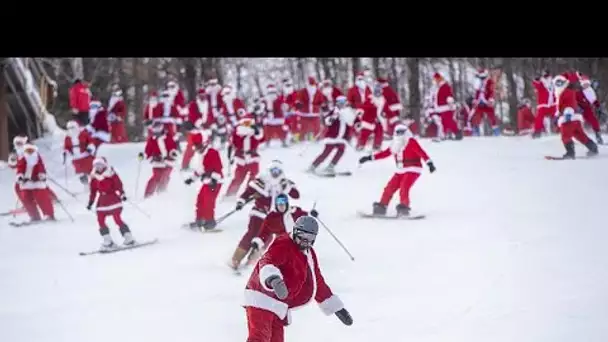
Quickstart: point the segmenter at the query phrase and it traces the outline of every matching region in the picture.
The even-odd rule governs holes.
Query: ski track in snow
[[[346,328],[335,316],[324,316],[315,303],[294,312],[292,325],[286,328],[286,341],[346,341],[559,342],[575,341],[598,342],[608,340],[608,251],[602,190],[608,189],[608,159],[554,162],[544,160],[543,155],[563,153],[559,138],[506,138],[469,138],[459,142],[422,142],[438,168],[434,175],[425,171],[411,192],[413,210],[428,215],[421,221],[378,221],[357,219],[356,210],[370,210],[394,170],[392,158],[355,167],[359,156],[350,148],[338,169],[352,169],[353,177],[319,178],[303,172],[322,147],[313,145],[299,158],[302,145],[286,149],[272,147],[262,151],[263,161],[282,159],[289,177],[299,186],[303,197],[295,203],[309,210],[315,200],[322,219],[349,249],[356,259],[353,263],[323,228],[316,243],[324,276],[352,314],[355,324]],[[187,187],[182,182],[187,175],[174,170],[168,192],[146,201],[141,199],[151,168],[142,163],[138,197],[134,195],[138,153],[143,144],[103,145],[99,154],[107,157],[123,179],[128,197],[153,216],[150,220],[126,203],[123,216],[138,240],[161,239],[157,245],[107,255],[79,256],[78,252],[96,249],[101,242],[94,213],[86,211],[88,196],[69,168],[69,190],[81,193],[76,200],[52,185],[76,221],[72,224],[58,206],[56,215],[62,223],[16,228],[8,226],[13,217],[0,217],[0,328],[3,341],[91,342],[102,341],[245,341],[247,333],[244,309],[240,305],[248,273],[236,278],[226,265],[248,221],[246,209],[225,220],[221,234],[198,234],[179,227],[193,218],[194,202],[200,183]],[[59,138],[48,138],[37,141],[51,175],[59,184],[65,185]],[[0,168],[0,211],[14,209],[13,170]],[[233,208],[234,200],[219,200],[217,216]],[[108,221],[116,242],[123,242],[116,227]],[[584,148],[577,144],[577,153],[584,154]],[[396,194],[389,211],[396,206]]]

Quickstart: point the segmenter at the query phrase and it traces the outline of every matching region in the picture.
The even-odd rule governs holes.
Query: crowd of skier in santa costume
[[[419,128],[410,118],[401,118],[402,106],[396,93],[385,78],[372,79],[363,72],[355,75],[354,86],[344,92],[327,80],[320,83],[310,76],[304,89],[295,90],[290,79],[283,79],[280,91],[274,83],[267,86],[264,96],[255,100],[249,110],[229,85],[223,87],[213,78],[197,91],[196,99],[187,104],[184,95],[175,81],[170,80],[162,92],[151,92],[143,113],[147,136],[144,149],[137,156],[140,162],[147,161],[153,170],[144,190],[144,199],[166,191],[175,167],[190,174],[184,181],[188,187],[200,180],[193,219],[183,227],[199,232],[221,232],[221,220],[251,204],[248,224],[228,263],[236,274],[244,268],[254,266],[246,288],[245,301],[249,331],[249,341],[282,341],[283,326],[289,324],[291,309],[304,305],[314,298],[326,314],[335,314],[345,324],[350,325],[353,321],[340,299],[332,292],[321,274],[317,257],[312,247],[321,222],[316,208],[308,211],[290,204],[290,199],[300,199],[298,185],[288,178],[281,160],[261,161],[259,147],[277,139],[284,148],[302,141],[322,141],[324,148],[305,171],[320,177],[350,176],[350,171],[336,169],[347,148],[363,151],[370,142],[373,153],[361,155],[359,164],[390,157],[395,160],[395,171],[369,213],[359,213],[363,217],[378,217],[400,219],[422,219],[424,215],[411,215],[410,191],[426,166],[432,174],[437,168],[417,139]],[[122,218],[123,203],[128,201],[119,175],[98,151],[101,144],[127,141],[124,126],[126,112],[121,90],[115,87],[107,109],[98,101],[90,101],[91,94],[81,80],[77,80],[70,92],[74,118],[67,123],[63,151],[64,164],[70,159],[74,172],[89,189],[88,210],[95,210],[102,242],[99,252],[108,253],[139,246],[128,225]],[[534,80],[538,103],[536,117],[530,118],[528,113],[521,114],[518,123],[520,131],[529,131],[537,138],[543,129],[543,119],[548,116],[555,122],[567,153],[562,157],[547,157],[547,159],[575,159],[573,138],[587,146],[590,157],[599,153],[596,142],[602,144],[599,123],[593,108],[600,109],[599,104],[586,76],[576,72],[567,72],[555,77],[545,72]],[[435,85],[425,105],[428,122],[433,124],[438,141],[479,134],[479,126],[484,116],[489,120],[495,136],[501,134],[494,111],[494,85],[486,70],[478,70],[475,97],[461,104],[455,102],[450,85],[439,73],[432,76]],[[16,170],[15,192],[30,220],[28,224],[55,220],[55,204],[63,204],[49,186],[44,161],[37,148],[23,135],[13,140],[14,150],[8,165]],[[234,210],[218,219],[215,208],[219,193],[225,188],[225,197],[237,199]],[[122,247],[111,239],[107,217],[112,218],[124,239]],[[398,190],[399,194],[395,216],[387,216],[387,207]],[[596,134],[595,142],[583,130],[583,122],[588,122]],[[229,184],[223,171],[233,168]],[[524,101],[520,111],[530,110],[529,102]],[[196,154],[200,156],[200,165],[191,165]],[[388,147],[382,149],[383,140],[390,140]],[[319,169],[331,157],[327,166]]]

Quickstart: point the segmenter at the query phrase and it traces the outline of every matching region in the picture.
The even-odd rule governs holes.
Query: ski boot
[[[307,168],[306,172],[309,173],[313,173],[313,175],[316,171],[316,166],[313,164],[312,164]]]
[[[454,140],[459,141],[463,139],[463,134],[462,130],[459,130],[454,133]]]
[[[136,242],[133,238],[131,233],[127,225],[122,225],[119,230],[124,239],[123,244],[123,245],[128,246],[134,245]]]
[[[281,145],[284,149],[285,148],[289,147],[289,146],[286,140],[282,140]]]
[[[88,175],[84,174],[83,174],[82,175],[81,174],[79,178],[80,182],[84,185],[87,185],[89,181]]]
[[[592,157],[598,155],[598,147],[596,143],[594,141],[590,140],[589,141],[585,146],[588,148],[587,155],[588,157]]]
[[[386,214],[387,209],[386,205],[382,204],[378,202],[374,202],[373,205],[373,215],[381,216],[385,216]]]
[[[494,127],[493,130],[493,135],[496,136],[500,136],[501,134],[500,127]]]
[[[472,135],[476,137],[479,137],[480,135],[480,131],[479,127],[473,127],[472,130]]]
[[[535,132],[533,132],[531,136],[533,139],[537,139],[541,137],[541,132],[539,131]]]
[[[201,219],[202,220],[195,220],[195,221],[190,223],[188,227],[192,230],[202,230],[205,225],[206,225],[206,221]]]
[[[336,167],[332,164],[328,165],[324,170],[324,172],[328,175],[335,175],[335,171],[334,167]]]
[[[228,266],[236,273],[240,273],[241,262],[247,255],[248,251],[242,248],[238,247],[237,247],[231,259],[228,263]]]
[[[563,159],[575,159],[575,153],[574,142],[569,142],[564,145],[566,149],[566,153],[564,154]]]
[[[400,204],[396,206],[396,210],[397,214],[398,217],[409,216],[410,212],[410,208],[408,206],[401,204]]]
[[[597,144],[601,145],[605,144],[604,143],[601,133],[602,132],[596,132],[596,140]]]
[[[208,220],[204,221],[203,226],[203,228],[207,231],[215,229],[217,225],[217,223],[213,218],[212,220]]]
[[[100,250],[104,251],[108,251],[118,247],[113,241],[110,235],[108,234],[104,234],[106,235],[102,235],[103,241]]]

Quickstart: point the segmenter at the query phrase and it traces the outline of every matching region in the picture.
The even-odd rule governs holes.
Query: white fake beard
[[[331,97],[333,88],[323,88],[322,93],[327,97]]]
[[[394,137],[390,147],[393,154],[396,154],[402,151],[405,146],[406,142],[406,141],[405,137]]]
[[[309,93],[315,93],[317,89],[316,86],[307,86],[307,89]]]
[[[158,101],[157,100],[155,101],[149,101],[149,105],[152,107],[154,107],[158,105]]]
[[[367,83],[363,80],[360,80],[356,81],[356,86],[361,89],[365,89],[367,85]]]
[[[37,152],[35,152],[30,155],[24,155],[24,157],[28,165],[35,165],[38,161],[39,156]]]
[[[293,93],[294,89],[293,87],[285,87],[283,90],[284,94],[289,94]]]
[[[69,129],[68,131],[68,135],[71,137],[78,137],[80,132],[80,129],[78,128],[74,129]]]

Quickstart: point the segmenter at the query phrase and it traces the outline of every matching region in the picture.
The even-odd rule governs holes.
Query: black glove
[[[237,211],[242,209],[244,207],[245,203],[242,201],[238,201],[236,204],[235,210],[237,210]]]
[[[278,299],[282,300],[286,298],[288,295],[288,290],[283,279],[276,275],[273,275],[266,280],[266,285],[272,289],[276,295]]]
[[[153,158],[152,156],[152,161],[157,162],[161,162],[163,159],[163,157],[161,156],[154,156]]]
[[[212,178],[211,179],[210,186],[209,184],[211,191],[212,189],[212,192],[216,190],[218,183],[216,179]]]
[[[183,182],[187,185],[189,185],[193,183],[195,181],[191,178],[188,178]]]
[[[149,126],[152,122],[152,120],[144,120],[143,123],[144,126]]]
[[[253,124],[254,135],[258,135],[260,131],[260,129],[258,125],[256,123],[254,126]]]
[[[430,162],[430,160],[427,164],[429,168],[430,173],[431,173],[435,172],[436,168],[433,163],[434,162]]]
[[[17,178],[17,182],[21,184],[22,184],[27,180],[22,176],[18,176]]]
[[[86,206],[87,210],[91,210],[93,203],[88,203],[87,208]]]
[[[138,155],[138,159],[139,161],[143,161],[144,159],[144,153],[140,152]]]
[[[310,215],[316,218],[317,216],[318,218],[318,211],[314,209],[313,208],[310,212]]]
[[[353,320],[351,316],[348,311],[344,308],[335,313],[336,316],[340,319],[342,323],[348,326],[349,326],[353,324]]]
[[[372,156],[370,154],[369,156],[365,156],[360,158],[359,161],[360,164],[363,164],[364,163],[372,160]]]

